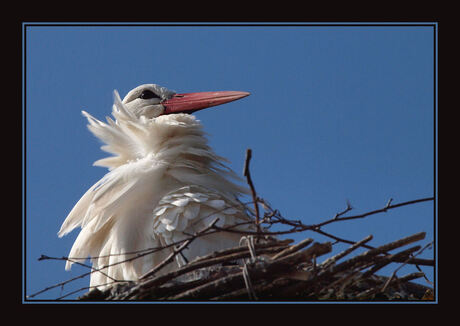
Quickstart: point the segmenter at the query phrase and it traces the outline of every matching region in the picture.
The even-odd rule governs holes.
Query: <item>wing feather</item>
[[[153,221],[154,234],[158,237],[165,239],[167,245],[178,242],[203,229],[217,218],[219,219],[216,225],[223,227],[229,226],[237,223],[252,221],[246,214],[244,206],[236,200],[230,200],[218,192],[196,185],[194,186],[186,186],[175,190],[163,197],[156,208],[153,213]],[[236,233],[220,233],[209,235],[195,239],[183,253],[189,260],[206,254],[212,251],[238,246],[241,235]],[[183,265],[185,262],[181,257],[177,257],[176,261],[179,266]],[[246,226],[247,230],[252,226]]]
[[[144,249],[152,246],[152,229],[148,225],[152,225],[151,212],[160,198],[151,185],[160,183],[165,167],[158,165],[152,164],[152,158],[147,157],[135,162],[121,166],[109,172],[98,182],[89,189],[72,210],[64,222],[58,234],[61,237],[78,227],[82,228],[71,250],[69,257],[84,258],[89,256],[98,257],[105,251],[112,253],[119,251],[119,253],[133,251],[140,248]],[[102,259],[98,265],[111,262]],[[131,239],[139,239],[140,243],[136,243]],[[71,262],[66,267],[70,268]],[[141,236],[137,234],[143,232]]]

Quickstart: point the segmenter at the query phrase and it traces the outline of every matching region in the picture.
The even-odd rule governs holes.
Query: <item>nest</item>
[[[237,231],[238,226],[222,228],[216,225],[217,219],[206,228],[184,240],[174,244],[174,250],[168,257],[137,281],[118,281],[108,289],[101,291],[95,288],[77,299],[85,301],[115,300],[174,301],[307,301],[338,300],[342,301],[435,300],[434,289],[410,281],[423,277],[429,285],[433,285],[418,266],[434,266],[434,260],[417,258],[425,249],[433,247],[432,241],[423,246],[417,245],[404,249],[400,248],[424,239],[425,232],[417,233],[377,247],[369,246],[372,234],[359,241],[353,241],[327,232],[323,229],[330,224],[359,219],[400,207],[428,201],[434,201],[433,197],[417,199],[392,205],[392,198],[382,208],[356,215],[346,215],[353,209],[348,202],[347,207],[333,217],[317,224],[306,225],[297,220],[288,220],[261,198],[257,196],[249,171],[249,163],[252,151],[248,148],[243,173],[251,190],[254,209],[247,209],[254,218],[254,231]],[[211,232],[239,232],[244,240],[238,247],[211,253],[203,257],[199,257],[174,271],[164,274],[158,273],[167,265],[173,262],[176,256],[194,240]],[[310,231],[333,240],[333,242],[315,242],[312,238],[307,238],[295,244],[293,240],[280,240],[276,237],[305,231]],[[376,275],[378,271],[392,263],[399,265],[389,277]],[[404,265],[415,265],[418,271],[401,277],[396,274]],[[56,284],[29,296],[30,298],[56,287],[62,287],[77,278]],[[348,244],[348,248],[337,253],[332,251],[336,243]],[[55,258],[42,255],[39,260],[51,259],[68,260],[72,258]],[[357,254],[355,250],[359,248],[366,248],[363,253]],[[274,225],[283,227],[278,231],[271,231]],[[87,275],[97,271],[88,266],[80,264],[92,270]],[[77,292],[73,291],[59,298],[60,299]],[[151,253],[160,250],[165,248],[153,248]],[[390,252],[399,249],[395,254]],[[259,205],[264,209],[261,213]],[[142,255],[149,254],[143,251]]]
[[[103,292],[95,289],[82,296],[79,300],[133,300],[162,301],[166,300],[183,301],[245,301],[250,300],[273,301],[363,300],[433,300],[433,289],[409,281],[425,276],[422,272],[412,273],[402,277],[395,277],[396,272],[390,277],[379,276],[374,273],[390,263],[431,265],[431,261],[416,258],[413,254],[422,249],[419,245],[391,254],[387,252],[424,239],[425,233],[421,232],[366,251],[361,254],[345,259],[353,251],[373,238],[369,236],[346,249],[318,263],[321,256],[330,253],[333,247],[331,242],[318,243],[308,238],[296,244],[291,240],[260,239],[256,242],[254,237],[246,237],[248,244],[234,248],[213,253],[195,260],[183,267],[161,276],[149,275],[136,282],[120,283]]]

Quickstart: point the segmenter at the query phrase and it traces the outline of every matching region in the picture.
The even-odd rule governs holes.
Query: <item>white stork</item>
[[[223,227],[250,220],[244,207],[237,198],[248,190],[236,183],[242,180],[224,164],[225,159],[215,154],[208,144],[200,122],[189,113],[243,98],[250,93],[231,91],[191,93],[179,94],[155,84],[145,84],[132,89],[121,102],[118,91],[114,91],[113,119],[107,117],[107,123],[98,120],[86,112],[82,112],[89,122],[88,129],[105,144],[101,149],[115,155],[96,161],[94,165],[107,167],[110,171],[86,192],[73,208],[63,223],[58,235],[62,237],[79,226],[81,230],[70,252],[66,270],[70,269],[73,261],[82,262],[89,256],[96,271],[91,274],[90,285],[103,289],[115,280],[136,280],[164,260],[173,251],[172,247],[131,260],[144,250],[164,246],[182,240],[203,229],[218,217],[217,226]],[[162,269],[163,273],[182,265],[187,261],[214,251],[237,246],[241,237],[239,233],[219,232],[197,238],[176,258],[175,262]]]

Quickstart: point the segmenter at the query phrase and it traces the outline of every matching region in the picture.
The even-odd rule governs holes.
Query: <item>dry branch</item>
[[[429,288],[407,283],[414,278],[422,277],[424,273],[413,273],[403,278],[393,279],[376,276],[375,272],[389,263],[394,263],[396,258],[403,258],[407,260],[412,253],[420,249],[420,246],[411,247],[394,254],[382,255],[384,253],[423,239],[425,233],[419,233],[388,243],[336,264],[338,260],[343,258],[359,246],[358,244],[316,265],[315,260],[332,250],[331,242],[311,244],[311,239],[305,239],[301,244],[287,245],[285,241],[278,243],[257,243],[258,258],[255,262],[245,265],[252,284],[251,289],[259,300],[290,300],[363,299],[394,298],[396,291],[399,299],[404,290],[411,289],[411,299],[420,299]],[[147,277],[136,284],[129,283],[95,294],[83,296],[80,300],[90,300],[94,298],[108,300],[177,300],[183,301],[224,300],[249,300],[251,297],[243,275],[243,266],[238,264],[223,266],[222,263],[236,262],[251,255],[248,247],[239,247],[211,254],[196,260],[176,271],[157,277]],[[370,240],[370,236],[359,242],[363,243]],[[386,283],[388,284],[385,292],[381,292]]]
[[[373,247],[368,244],[374,237],[370,235],[359,241],[353,241],[327,232],[322,229],[331,224],[364,218],[400,207],[433,200],[434,198],[424,198],[393,204],[393,199],[388,200],[384,207],[357,215],[344,216],[354,208],[347,202],[347,208],[318,224],[306,225],[299,220],[285,219],[278,210],[273,210],[266,201],[258,197],[249,172],[249,165],[252,151],[248,148],[243,173],[251,190],[254,208],[254,220],[256,231],[242,231],[237,229],[238,225],[223,227],[216,226],[217,219],[206,228],[195,234],[185,234],[187,238],[164,247],[149,248],[135,253],[131,260],[172,247],[173,251],[167,258],[135,282],[119,280],[113,280],[113,286],[102,292],[96,288],[83,295],[79,300],[248,300],[255,299],[268,301],[273,300],[418,300],[434,297],[433,289],[409,282],[415,278],[426,277],[418,265],[434,266],[434,260],[416,257],[433,243],[426,244],[423,248],[419,245],[393,253],[389,252],[425,238],[425,231],[379,246]],[[172,262],[177,255],[198,237],[218,232],[233,232],[249,237],[254,236],[257,242],[211,253],[203,257],[199,257],[182,267],[165,274],[160,273],[164,266]],[[347,243],[350,247],[320,262],[323,255],[332,252],[333,246],[330,242],[319,243],[310,238],[306,238],[295,245],[292,240],[278,240],[274,236],[297,233],[307,231],[317,233],[332,239],[337,243]],[[96,270],[85,264],[79,264],[91,270],[83,275],[49,287],[29,296],[30,298],[53,288],[62,287],[74,280],[95,272],[103,273],[106,267]],[[403,266],[408,264],[415,265],[419,271],[399,278],[395,274]],[[379,276],[375,273],[390,264],[399,264],[390,277]],[[42,255],[41,260],[70,260],[76,257],[55,258]],[[347,259],[355,250],[362,247],[369,250]],[[270,231],[271,227],[276,225],[286,227],[278,231]],[[259,208],[259,202],[265,211],[262,218]],[[73,291],[61,297],[65,297],[77,291]]]

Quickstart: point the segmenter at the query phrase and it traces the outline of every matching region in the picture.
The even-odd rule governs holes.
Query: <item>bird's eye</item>
[[[151,91],[149,90],[144,90],[140,95],[139,97],[142,99],[149,99],[154,98],[158,98],[160,97]]]

